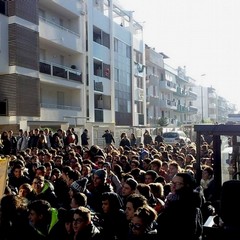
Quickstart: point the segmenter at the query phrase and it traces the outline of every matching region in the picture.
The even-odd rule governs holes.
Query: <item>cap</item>
[[[88,181],[88,180],[85,176],[84,178],[77,180],[72,183],[70,187],[71,189],[77,192],[83,192],[87,189],[86,188]]]
[[[107,172],[103,169],[99,169],[95,171],[94,174],[98,176],[98,177],[104,181],[106,180],[107,176]]]

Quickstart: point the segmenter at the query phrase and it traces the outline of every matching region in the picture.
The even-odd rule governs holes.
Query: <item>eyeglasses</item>
[[[83,219],[79,218],[75,218],[77,219],[73,218],[72,220],[73,224],[75,221],[77,224],[81,224],[83,221],[84,223]]]
[[[131,229],[140,230],[142,226],[141,224],[135,224],[131,222],[130,224],[129,222],[129,226]]]

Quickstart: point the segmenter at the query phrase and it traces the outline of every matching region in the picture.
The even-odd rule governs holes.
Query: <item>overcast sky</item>
[[[174,67],[181,66],[186,66],[187,74],[203,84],[209,86],[213,86],[219,95],[224,97],[231,102],[236,104],[240,111],[240,12],[240,0],[117,0],[125,9],[134,11],[134,19],[143,23],[144,29],[144,39],[145,43],[159,52],[163,52],[171,58],[165,62]],[[205,77],[200,76],[205,73]]]

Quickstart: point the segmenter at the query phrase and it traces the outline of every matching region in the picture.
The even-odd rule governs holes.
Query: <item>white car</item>
[[[174,145],[177,143],[182,143],[187,144],[191,142],[191,141],[183,131],[170,131],[172,132],[167,132],[163,133],[164,143]]]

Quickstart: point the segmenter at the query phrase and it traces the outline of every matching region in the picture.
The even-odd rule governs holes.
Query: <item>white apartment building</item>
[[[1,1],[3,11],[1,17],[1,65],[0,69],[1,87],[2,104],[6,104],[6,108],[1,117],[1,124],[3,128],[10,128],[16,130],[20,128],[27,130],[36,127],[66,128],[70,126],[76,126],[80,132],[82,128],[88,128],[93,142],[101,145],[103,131],[108,128],[115,133],[116,138],[121,131],[130,131],[129,126],[145,125],[146,121],[145,84],[145,57],[142,26],[134,20],[131,11],[125,11],[116,1],[96,0],[27,0],[25,1]],[[8,90],[10,80],[15,92]]]
[[[85,127],[89,130],[91,144],[104,145],[102,136],[105,130],[109,129],[113,132],[117,145],[121,132],[135,132],[138,138],[142,137],[144,128],[150,128],[155,127],[159,118],[166,117],[172,127],[178,126],[184,123],[193,123],[199,121],[199,108],[193,103],[199,96],[193,90],[194,80],[187,76],[184,68],[174,69],[164,63],[165,55],[157,53],[152,49],[145,45],[143,41],[143,26],[133,18],[133,11],[127,11],[116,0],[20,0],[6,1],[0,0],[0,130],[8,130],[12,129],[16,132],[20,129],[29,130],[38,127],[49,127],[55,130],[60,127],[66,129],[70,126],[75,127],[79,135]],[[214,93],[208,91],[208,117],[213,120],[217,119],[217,113],[224,109],[214,97]],[[217,106],[221,106],[218,110],[214,110]]]

